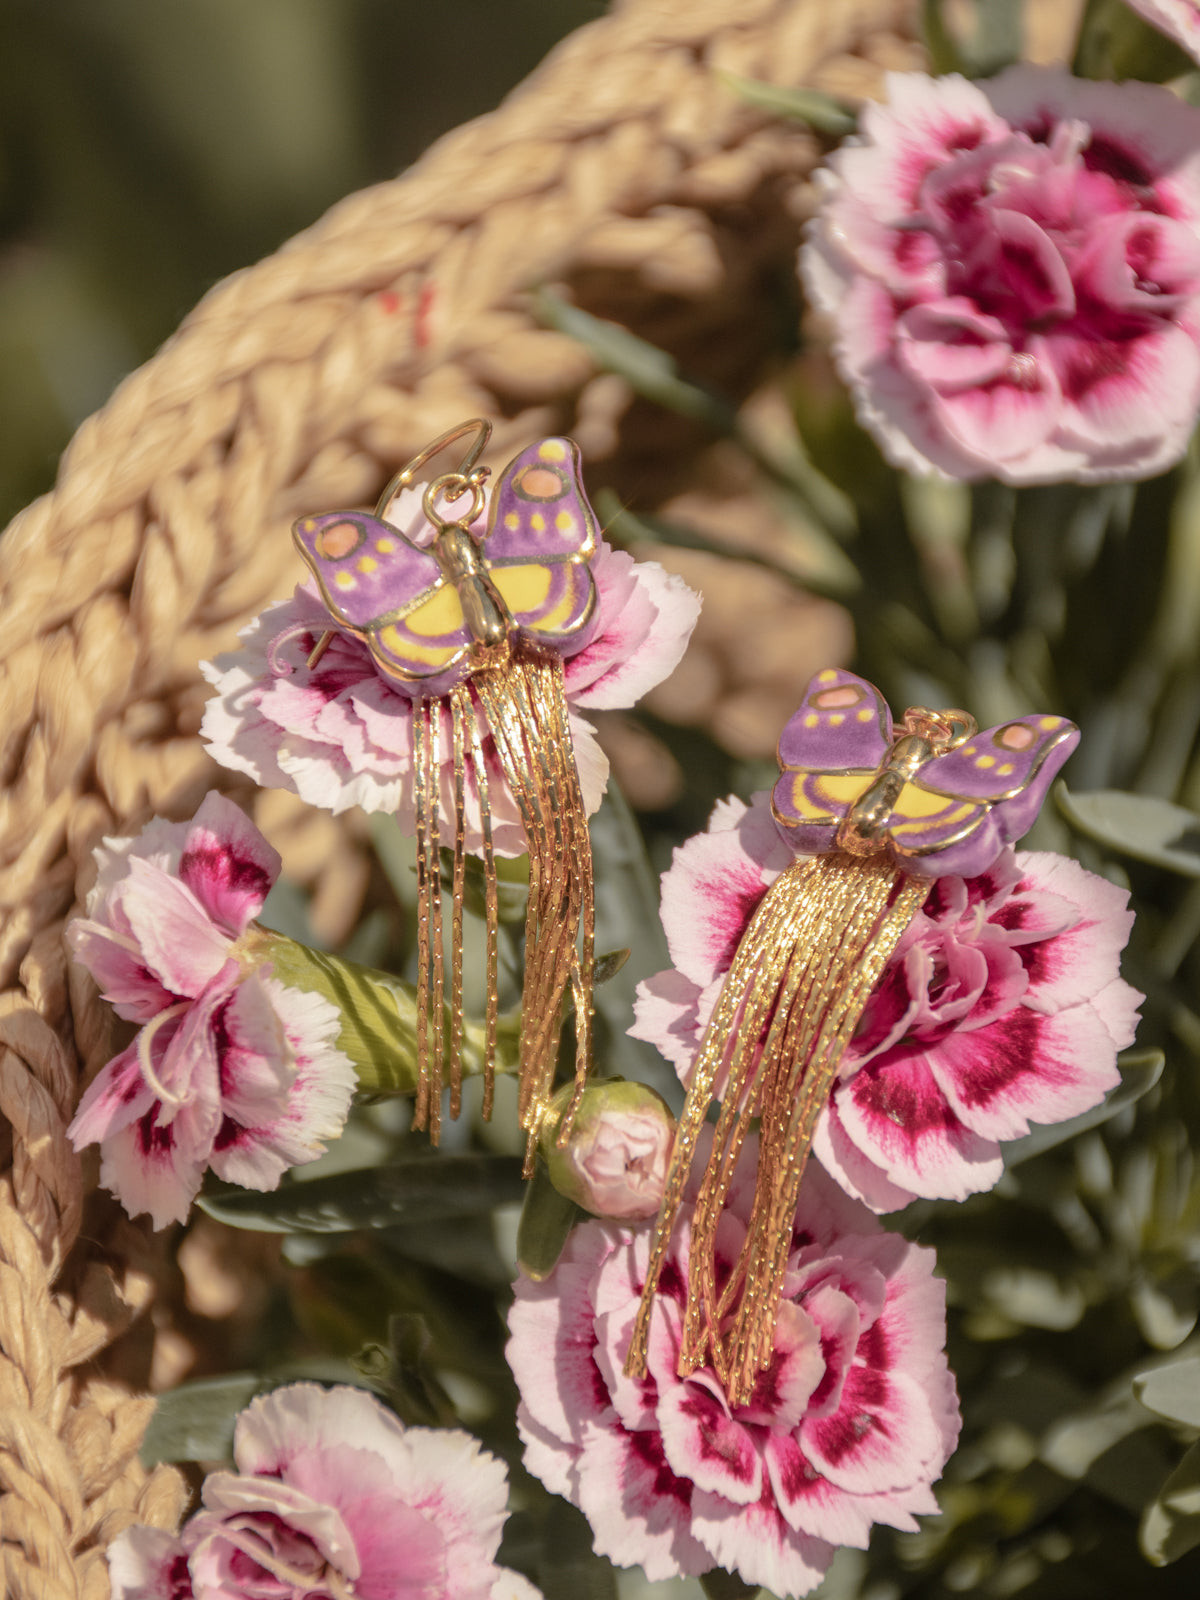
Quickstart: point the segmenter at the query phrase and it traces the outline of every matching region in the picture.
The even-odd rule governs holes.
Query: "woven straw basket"
[[[668,348],[687,370],[740,396],[761,379],[773,338],[756,284],[791,267],[817,140],[740,104],[713,69],[855,96],[871,93],[882,67],[914,65],[911,0],[628,0],[566,41],[498,111],[447,136],[408,175],[349,198],[271,258],[216,287],[167,345],[76,433],[53,491],[18,517],[0,541],[3,798],[0,807],[0,1429],[0,1512],[6,1593],[32,1600],[107,1596],[106,1544],[131,1521],[172,1526],[184,1502],[182,1479],[169,1467],[143,1472],[136,1453],[154,1402],[145,1397],[159,1243],[99,1194],[64,1136],[81,1083],[112,1053],[110,1018],[86,975],[67,965],[61,932],[93,874],[91,851],[103,834],[135,831],[150,815],[189,816],[207,788],[231,781],[207,757],[196,735],[205,693],[196,662],[232,645],[237,628],[298,578],[287,525],[299,512],[372,501],[390,473],[432,435],[474,413],[494,418],[498,455],[543,432],[572,432],[615,487],[652,505],[684,482],[704,438],[686,426],[631,413],[582,349],[536,324],[523,297],[541,282]],[[353,872],[343,826],[321,817],[314,850]]]

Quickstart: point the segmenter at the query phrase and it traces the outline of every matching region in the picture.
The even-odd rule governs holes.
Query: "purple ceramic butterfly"
[[[334,512],[302,518],[293,528],[293,538],[316,579],[326,606],[343,629],[366,641],[378,666],[405,692],[416,698],[444,695],[479,665],[491,664],[482,650],[483,619],[500,617],[506,635],[569,658],[587,645],[598,627],[596,589],[589,562],[597,547],[597,523],[582,486],[578,446],[567,438],[547,438],[527,448],[504,469],[491,495],[488,530],[483,539],[456,524],[440,529],[433,546],[419,547],[389,523],[362,512]]]
[[[904,727],[894,731],[888,707],[874,686],[849,672],[826,668],[810,681],[802,704],[783,730],[778,751],[783,774],[773,790],[773,812],[781,831],[798,854],[823,854],[839,848],[861,855],[884,849],[904,869],[919,876],[977,876],[988,869],[1004,845],[1020,837],[1033,824],[1051,782],[1079,740],[1078,728],[1058,715],[1027,716],[978,733],[964,730],[951,742],[949,720],[967,721],[958,714],[907,713]],[[931,736],[929,726],[942,720],[944,726]]]

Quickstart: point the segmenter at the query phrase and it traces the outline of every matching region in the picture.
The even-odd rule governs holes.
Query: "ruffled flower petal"
[[[105,1066],[86,1091],[68,1131],[76,1149],[101,1144],[101,1180],[133,1215],[148,1211],[156,1227],[185,1218],[209,1165],[224,1179],[258,1189],[275,1188],[286,1168],[313,1160],[342,1129],[356,1081],[351,1062],[336,1046],[341,1021],[334,1005],[317,995],[285,989],[257,968],[243,938],[279,870],[279,857],[233,803],[215,793],[208,796],[192,822],[175,824],[156,819],[135,839],[108,839],[97,852],[99,883],[88,899],[88,916],[68,925],[67,941],[129,1019],[144,1024],[134,1043]]]
[[[344,1600],[347,1593],[374,1600],[541,1600],[528,1580],[494,1563],[506,1514],[506,1468],[462,1430],[407,1428],[369,1393],[352,1388],[294,1384],[261,1397],[239,1417],[234,1440],[239,1473],[217,1472],[204,1481],[202,1508],[186,1522],[178,1539],[134,1526],[110,1546],[109,1559],[115,1592],[124,1600],[189,1600],[193,1594],[215,1600]]]
[[[1028,483],[1073,479],[1088,482],[1152,476],[1180,458],[1192,430],[1200,393],[1200,114],[1157,86],[1083,82],[1058,71],[1019,65],[985,83],[893,73],[888,79],[888,104],[866,109],[857,135],[829,160],[824,202],[803,254],[802,269],[810,297],[834,322],[835,356],[863,421],[893,463],[910,471]],[[1184,0],[1143,0],[1145,7],[1194,11]]]
[[[821,1579],[839,1542],[864,1546],[874,1521],[912,1528],[914,1514],[932,1506],[931,1488],[957,1438],[957,1411],[944,1357],[944,1287],[932,1275],[932,1254],[882,1230],[872,1216],[814,1167],[802,1185],[773,1356],[746,1405],[731,1410],[718,1374],[709,1366],[679,1377],[678,1361],[688,1289],[689,1228],[685,1220],[671,1239],[651,1317],[646,1377],[626,1378],[622,1367],[647,1268],[648,1232],[593,1221],[575,1227],[563,1261],[542,1284],[520,1276],[510,1317],[509,1360],[522,1395],[519,1416],[527,1469],[580,1506],[592,1524],[597,1551],[620,1565],[640,1564],[653,1581],[723,1566],[780,1594],[803,1595]],[[750,1138],[717,1234],[718,1273],[746,1237],[758,1141]],[[711,1150],[710,1129],[698,1141],[701,1164]],[[692,1176],[683,1209],[694,1199],[699,1178]]]
[[[1005,851],[977,878],[941,877],[908,927],[868,1001],[814,1136],[813,1153],[849,1194],[880,1211],[899,1209],[915,1197],[962,1198],[993,1186],[1003,1171],[999,1141],[1022,1136],[1031,1124],[1064,1120],[1096,1105],[1118,1080],[1115,1055],[1132,1041],[1140,996],[1119,978],[1119,959],[1132,923],[1127,893],[1062,856]],[[639,984],[632,1033],[657,1045],[685,1083],[738,944],[760,902],[792,857],[773,822],[767,797],[757,795],[749,807],[733,801],[718,805],[708,831],[679,847],[663,880],[663,922],[674,967]]]

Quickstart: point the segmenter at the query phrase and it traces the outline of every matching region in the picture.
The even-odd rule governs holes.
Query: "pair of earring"
[[[575,1001],[576,1089],[557,1133],[565,1145],[591,1064],[594,902],[588,829],[571,740],[562,662],[587,647],[601,622],[592,563],[600,537],[582,482],[579,448],[568,438],[544,438],[514,457],[486,495],[487,469],[477,464],[492,430],[475,418],[427,445],[387,486],[374,513],[336,512],[300,519],[292,532],[337,627],[365,641],[379,670],[413,701],[419,948],[417,1125],[437,1137],[444,1077],[449,1076],[451,1116],[458,1115],[461,1086],[462,929],[468,809],[477,820],[485,883],[487,978],[484,1115],[490,1114],[496,1031],[497,893],[483,723],[519,809],[530,860],[518,1110],[527,1138],[527,1175],[550,1096],[568,991]],[[898,941],[938,876],[976,876],[1033,823],[1051,781],[1079,739],[1074,725],[1057,716],[1027,716],[980,733],[967,712],[909,709],[897,728],[879,691],[848,672],[828,668],[814,677],[780,740],[773,815],[798,859],[772,886],[741,940],[699,1051],[677,1135],[626,1371],[644,1374],[652,1300],[705,1119],[719,1087],[722,1109],[692,1218],[691,1262],[680,1371],[713,1364],[734,1404],[746,1402],[771,1355],[800,1182],[816,1125],[862,1011]],[[728,1276],[718,1283],[715,1236],[751,1120],[762,1125],[755,1198],[744,1245]],[[429,481],[419,503],[433,539],[418,545],[386,517],[393,502],[430,460],[470,433],[476,437],[457,468]],[[444,800],[453,816],[449,1030],[445,1026],[441,845]],[[443,795],[444,751],[450,756],[451,794]],[[332,636],[330,629],[309,658],[313,665]]]

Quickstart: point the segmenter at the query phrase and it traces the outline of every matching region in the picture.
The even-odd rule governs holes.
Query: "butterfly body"
[[[502,472],[491,497],[486,534],[465,523],[440,518],[432,545],[419,545],[381,516],[358,512],[332,512],[299,520],[292,536],[337,624],[367,644],[380,670],[414,699],[445,695],[477,669],[502,665],[517,642],[567,658],[588,644],[598,625],[596,585],[589,566],[598,544],[596,521],[583,489],[578,448],[568,439],[544,439],[521,453]]]
[[[896,864],[919,876],[975,876],[985,871],[1002,848],[1031,827],[1052,779],[1078,742],[1078,730],[1063,717],[1027,716],[978,733],[966,714],[909,712],[902,727],[894,730],[888,706],[872,685],[850,673],[829,668],[811,680],[802,703],[780,737],[779,756],[783,773],[773,793],[773,811],[781,832],[799,854],[823,854],[838,848],[859,856],[885,851]]]

